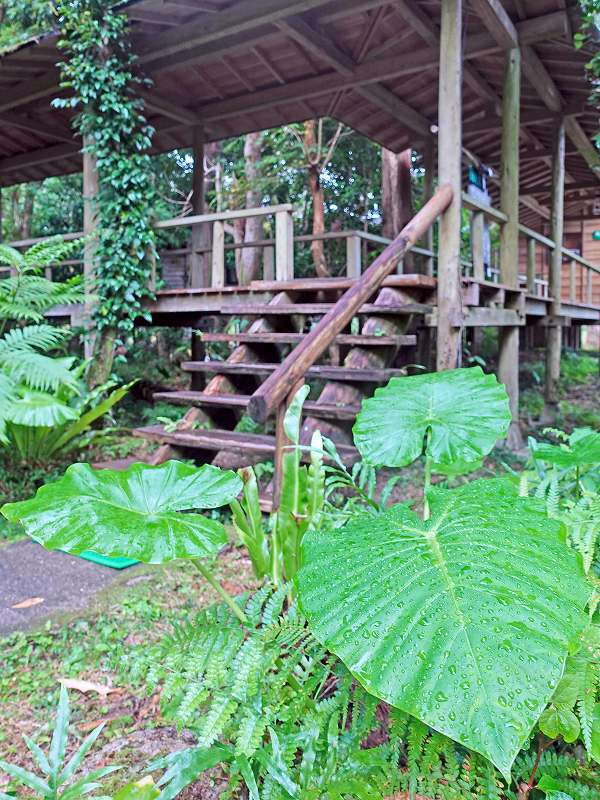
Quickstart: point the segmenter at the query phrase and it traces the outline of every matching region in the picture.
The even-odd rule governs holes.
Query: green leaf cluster
[[[61,65],[62,86],[70,91],[70,97],[55,100],[55,105],[77,108],[76,126],[85,143],[84,150],[95,158],[99,176],[99,188],[95,210],[98,222],[98,236],[94,245],[95,305],[95,322],[98,329],[108,328],[125,333],[132,330],[137,317],[149,317],[143,299],[153,296],[149,286],[152,260],[156,258],[155,241],[151,216],[154,193],[149,152],[153,132],[144,115],[144,103],[135,90],[146,82],[138,73],[129,37],[128,17],[102,0],[62,0],[56,4],[61,35],[59,46],[67,58]]]

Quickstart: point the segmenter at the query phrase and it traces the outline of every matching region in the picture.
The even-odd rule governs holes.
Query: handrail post
[[[576,262],[571,259],[569,267],[569,295],[571,303],[576,301]]]
[[[587,282],[586,289],[587,301],[589,304],[593,304],[593,273],[591,269],[587,268],[587,272],[586,276]]]
[[[273,247],[269,246],[263,249],[263,280],[268,281],[273,281],[275,278],[275,252]]]
[[[485,226],[484,212],[473,212],[471,220],[471,236],[472,248],[473,276],[475,280],[482,281],[485,279],[484,265],[484,248]]]
[[[346,236],[346,260],[347,264],[346,273],[348,278],[359,278],[362,272],[361,253],[361,240],[359,236],[354,235]]]
[[[275,247],[276,280],[281,281],[293,280],[294,274],[294,249],[293,220],[291,212],[285,211],[275,213],[276,240]]]
[[[213,288],[223,288],[225,285],[225,274],[224,223],[221,221],[216,221],[213,223],[212,260],[212,273],[211,284]]]
[[[533,238],[529,237],[527,239],[527,290],[529,294],[536,294],[536,242]]]

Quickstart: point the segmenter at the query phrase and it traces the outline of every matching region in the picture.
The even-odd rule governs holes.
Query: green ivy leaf
[[[428,453],[438,465],[475,462],[490,452],[497,440],[506,434],[511,418],[508,400],[505,389],[494,376],[485,374],[479,366],[442,373],[435,373],[391,379],[387,385],[376,390],[373,397],[364,401],[353,430],[355,443],[365,461],[377,466],[399,467],[411,463],[423,453],[425,435],[429,429],[431,434]]]
[[[152,777],[148,776],[138,781],[130,783],[123,787],[114,795],[113,800],[154,800],[159,797],[160,791],[154,784]]]
[[[580,726],[578,718],[569,706],[564,704],[552,704],[549,708],[544,711],[540,717],[539,722],[540,730],[546,735],[552,739],[562,736],[566,743],[571,743],[577,740],[580,732]]]
[[[454,490],[432,489],[429,494],[431,518],[425,522],[402,504],[377,517],[356,518],[344,527],[328,531],[309,531],[303,539],[301,570],[297,578],[301,606],[316,637],[338,656],[368,691],[490,759],[506,775],[560,680],[569,646],[588,623],[584,610],[590,591],[577,556],[565,546],[562,525],[546,516],[539,502],[518,496],[508,481],[478,480]]]
[[[199,514],[177,513],[186,510],[217,508],[230,502],[242,488],[241,479],[234,473],[207,464],[198,468],[176,461],[170,461],[158,466],[135,463],[125,471],[96,470],[85,464],[71,465],[60,480],[41,487],[33,499],[4,505],[1,511],[10,522],[21,522],[30,536],[49,549],[62,549],[75,554],[90,550],[105,556],[124,556],[148,563],[162,563],[179,558],[205,557],[214,553],[228,541],[222,523]]]

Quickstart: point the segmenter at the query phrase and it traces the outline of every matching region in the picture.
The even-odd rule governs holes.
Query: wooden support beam
[[[554,416],[558,402],[558,388],[560,376],[560,366],[562,335],[560,320],[561,309],[564,216],[565,126],[563,122],[556,130],[553,149],[553,182],[554,188],[552,198],[551,238],[555,244],[551,254],[548,291],[552,300],[550,308],[550,322],[547,332],[545,397],[548,417]]]
[[[520,109],[521,55],[518,48],[507,51],[503,88],[501,183],[500,207],[507,219],[500,232],[500,280],[505,285],[518,288],[519,284],[519,143]],[[500,339],[498,376],[508,392],[512,418],[506,441],[509,448],[518,449],[523,445],[519,424],[519,329],[517,325],[501,328]]]
[[[438,281],[437,370],[443,370],[460,366],[462,334],[460,318],[462,314],[461,291],[461,263],[460,256],[461,234],[462,96],[462,29],[463,17],[462,0],[441,0],[441,25],[439,59],[438,110],[438,182],[451,186],[453,196],[452,201],[442,215],[439,225]]]
[[[424,146],[423,157],[424,174],[423,183],[423,199],[426,202],[433,197],[435,180],[435,145],[432,139]],[[423,243],[425,249],[431,253],[434,253],[434,224],[426,232]],[[427,256],[425,263],[425,274],[432,277],[435,271],[435,260],[433,256]]]
[[[34,80],[27,79],[21,82],[7,90],[3,91],[0,100],[0,112],[15,109],[15,108],[52,97],[59,90],[60,78],[58,71],[54,68],[42,78]],[[51,103],[48,99],[48,109]]]
[[[531,111],[524,111],[521,115],[520,122],[521,126],[526,126],[544,123],[557,123],[566,113],[576,115],[587,113],[584,104],[579,103],[565,109],[564,114],[558,113],[550,109]],[[464,125],[464,133],[473,134],[487,131],[496,130],[498,126],[498,121],[496,117],[488,115],[480,119],[476,120]]]
[[[348,77],[352,76],[356,67],[355,61],[346,53],[329,37],[301,17],[293,17],[278,23],[278,27],[310,52],[322,59],[332,67],[341,75]],[[426,139],[431,137],[431,123],[421,114],[412,108],[384,86],[374,83],[367,87],[359,86],[355,88],[361,95],[393,116],[404,125]]]
[[[586,190],[600,190],[600,186],[597,180],[590,179],[583,181],[576,181],[572,183],[565,183],[564,190],[566,194]],[[548,195],[553,192],[553,183],[543,183],[522,187],[521,191],[529,195]]]
[[[600,153],[597,148],[591,141],[575,117],[566,115],[565,124],[565,128],[566,134],[577,149],[588,165],[593,173],[600,181]]]
[[[484,25],[501,48],[505,49],[516,48],[519,43],[518,31],[503,6],[500,0],[471,0],[470,4],[473,9],[481,19]]]
[[[544,103],[547,108],[559,114],[563,107],[564,103],[560,93],[548,71],[532,46],[522,46],[523,73]]]
[[[135,93],[144,100],[146,108],[178,122],[191,126],[202,125],[202,117],[187,109],[180,103],[174,103],[168,100],[153,90],[151,91],[144,89],[138,88]]]
[[[8,173],[71,157],[79,156],[80,152],[80,145],[74,142],[73,144],[63,143],[40,149],[34,151],[0,159],[0,175],[4,175]]]

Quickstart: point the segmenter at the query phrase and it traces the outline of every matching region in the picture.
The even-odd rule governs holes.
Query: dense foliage
[[[522,476],[463,482],[457,488],[430,486],[433,470],[467,473],[505,431],[509,418],[506,394],[493,378],[476,369],[396,379],[365,403],[356,427],[364,463],[350,472],[337,463],[331,442],[314,438],[309,468],[301,466],[302,447],[289,448],[280,509],[264,524],[252,470],[244,470],[242,501],[235,498],[243,483],[231,473],[170,462],[160,467],[136,466],[123,473],[95,472],[79,464],[60,480],[41,489],[35,499],[5,506],[2,513],[43,544],[77,553],[86,549],[162,562],[178,557],[190,558],[225,601],[183,624],[159,644],[135,654],[135,673],[150,689],[162,688],[163,714],[195,732],[198,744],[150,765],[151,771],[167,769],[158,781],[161,800],[173,799],[204,770],[219,764],[229,773],[229,795],[241,786],[251,798],[365,798],[377,800],[396,791],[433,798],[533,800],[532,792],[588,800],[600,789],[598,773],[568,751],[568,744],[579,740],[589,759],[600,760],[600,704],[598,700],[598,581],[596,500],[599,483],[600,435],[585,430],[556,445],[532,444],[532,467]],[[226,540],[221,523],[186,509],[214,508],[230,502],[237,530],[264,585],[255,594],[234,598],[219,584],[207,562]],[[380,437],[392,440],[392,462],[397,466],[424,458],[425,492],[422,516],[401,503],[390,507],[363,489],[362,477],[387,461]],[[360,501],[344,517],[331,502],[331,491],[358,492]],[[300,391],[285,420],[287,435],[296,443],[304,391]],[[379,414],[379,402],[409,409],[400,428],[393,413]]]
[[[156,256],[151,216],[154,193],[150,158],[147,152],[151,142],[152,130],[145,119],[143,100],[136,95],[136,89],[145,82],[137,73],[129,39],[127,17],[107,7],[103,0],[70,0],[57,4],[62,35],[59,44],[67,58],[61,65],[63,86],[71,89],[72,97],[56,100],[54,104],[77,108],[76,125],[84,140],[84,149],[95,159],[99,176],[99,189],[94,211],[97,215],[98,231],[94,260],[97,328],[118,333],[131,332],[135,318],[146,315],[141,302],[152,294],[149,286],[152,259]]]

